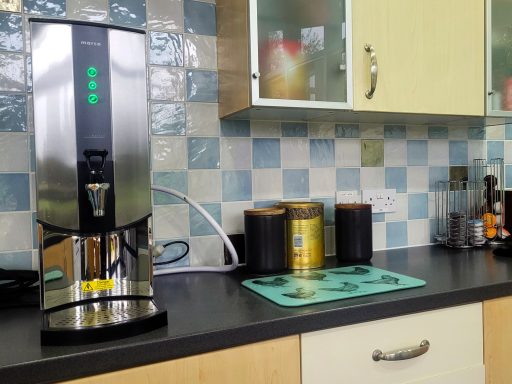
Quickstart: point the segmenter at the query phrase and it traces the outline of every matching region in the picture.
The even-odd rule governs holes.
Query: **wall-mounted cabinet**
[[[486,19],[487,44],[487,116],[512,116],[512,24],[511,20],[512,10],[512,3],[508,0],[487,0],[487,21]]]
[[[220,117],[313,120],[375,121],[410,120],[417,121],[444,122],[466,116],[483,116],[485,100],[484,35],[485,8],[483,0],[279,0],[217,0],[218,50]]]

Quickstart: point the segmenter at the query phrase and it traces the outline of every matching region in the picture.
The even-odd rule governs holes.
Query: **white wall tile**
[[[255,169],[252,171],[253,183],[253,200],[263,200],[282,199],[283,195],[282,180],[282,169]]]
[[[218,236],[204,236],[200,237],[194,237],[190,238],[190,252],[189,256],[190,262],[190,266],[194,267],[203,266],[219,266],[224,265],[223,254],[223,240]]]
[[[362,167],[360,173],[360,178],[361,190],[366,189],[381,189],[385,188],[385,171],[384,167]]]
[[[473,160],[476,159],[484,159],[487,157],[486,154],[486,142],[483,140],[469,140],[468,143],[468,164],[473,164]]]
[[[336,167],[361,167],[361,141],[358,139],[335,139],[335,161]]]
[[[505,164],[512,164],[512,140],[506,140],[504,146],[504,160]]]
[[[428,137],[428,127],[426,126],[414,125],[408,125],[406,129],[406,135],[407,139],[427,139]]]
[[[408,194],[404,193],[396,193],[396,211],[391,213],[386,213],[386,221],[404,221],[408,219]]]
[[[310,157],[309,150],[309,139],[305,138],[281,138],[281,158],[282,168],[309,168],[309,161]]]
[[[153,136],[151,145],[152,153],[152,171],[163,171],[185,169],[188,167],[187,149],[187,143],[186,138],[180,137],[161,137]]]
[[[29,168],[29,160],[30,158],[28,150],[28,135],[24,133],[0,132],[0,172],[27,172]]]
[[[384,158],[385,166],[407,166],[407,140],[400,140],[386,139],[384,142]]]
[[[32,233],[31,229],[32,223],[32,214],[29,212],[12,212],[10,213],[0,213],[0,251],[4,251],[27,250],[32,249]]]
[[[485,128],[486,138],[488,140],[503,140],[505,137],[505,125],[498,125],[494,126],[489,126]]]
[[[189,196],[194,200],[201,203],[210,202],[217,202],[221,201],[221,170],[190,170],[188,173],[188,186]]]
[[[228,234],[235,234],[244,233],[244,210],[253,208],[253,202],[228,202],[226,203],[222,203],[222,226],[224,231]]]
[[[386,223],[384,222],[381,222],[377,223],[373,223],[372,228],[372,240],[373,250],[375,251],[379,250],[386,249]]]
[[[425,192],[429,190],[429,171],[428,167],[417,166],[407,167],[407,190],[410,194],[410,192]]]
[[[155,206],[153,209],[153,231],[155,240],[164,240],[187,237],[189,236],[189,206],[182,204],[177,205],[159,206]]]
[[[428,219],[424,219],[420,220],[412,220],[407,222],[408,240],[409,245],[412,246],[425,245],[430,244],[430,223]]]
[[[314,122],[308,124],[309,134],[310,138],[320,138],[324,139],[329,138],[335,138],[335,124],[326,122]]]
[[[428,165],[433,166],[449,166],[449,142],[446,140],[428,140]]]
[[[250,120],[251,135],[252,137],[261,138],[277,137],[281,137],[281,132],[280,121],[268,121]]]
[[[233,138],[221,137],[220,143],[221,168],[226,170],[241,169],[252,169],[252,138]]]
[[[219,136],[220,128],[220,122],[218,118],[218,104],[214,103],[186,103],[186,127],[188,136]]]
[[[311,197],[334,197],[336,189],[336,168],[310,168],[309,173],[309,191]]]

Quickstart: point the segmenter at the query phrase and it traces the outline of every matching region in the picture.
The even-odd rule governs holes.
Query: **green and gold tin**
[[[275,205],[286,210],[286,244],[287,260],[289,269],[305,269],[318,268],[323,266],[325,261],[324,234],[324,205],[320,202],[280,202]]]

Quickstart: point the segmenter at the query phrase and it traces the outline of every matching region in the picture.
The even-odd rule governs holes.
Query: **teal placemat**
[[[354,266],[311,271],[297,271],[293,273],[276,276],[249,279],[242,282],[243,286],[282,306],[300,306],[355,297],[424,286],[426,282],[419,279],[369,266],[358,265]]]

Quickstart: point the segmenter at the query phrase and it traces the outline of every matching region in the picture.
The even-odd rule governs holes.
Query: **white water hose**
[[[231,256],[232,264],[214,267],[212,266],[192,267],[179,267],[164,269],[158,269],[154,271],[154,275],[161,275],[177,273],[196,272],[228,272],[237,268],[238,264],[238,256],[232,243],[224,231],[210,214],[196,202],[182,193],[173,189],[154,185],[150,185],[152,190],[160,192],[174,196],[184,201],[194,208],[203,216],[219,235],[224,242]]]

